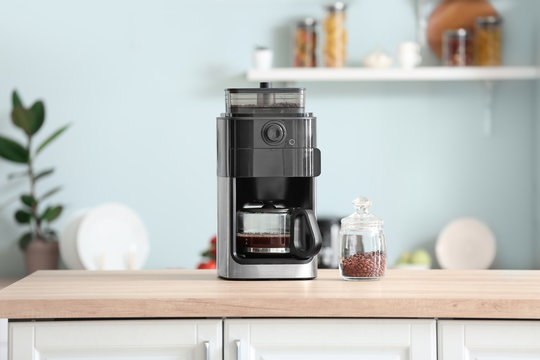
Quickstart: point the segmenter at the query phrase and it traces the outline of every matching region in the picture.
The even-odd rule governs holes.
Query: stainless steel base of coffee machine
[[[221,278],[232,280],[257,280],[272,279],[276,280],[285,279],[314,279],[317,275],[317,266],[316,257],[313,260],[305,264],[257,264],[249,265],[236,263],[234,259],[224,260],[223,259],[225,266],[218,266],[219,271],[218,274]],[[220,261],[218,257],[218,264]]]
[[[317,255],[308,261],[301,263],[268,263],[242,264],[236,261],[233,256],[232,241],[233,234],[231,233],[231,229],[236,229],[236,223],[234,197],[231,192],[234,188],[234,178],[218,177],[218,205],[217,262],[218,276],[225,279],[236,280],[295,279],[314,279],[317,275]]]

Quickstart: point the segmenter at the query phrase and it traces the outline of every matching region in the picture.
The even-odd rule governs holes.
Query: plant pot
[[[53,241],[33,240],[28,246],[24,254],[26,270],[27,274],[30,274],[38,270],[54,270],[58,268],[59,246],[57,241]]]

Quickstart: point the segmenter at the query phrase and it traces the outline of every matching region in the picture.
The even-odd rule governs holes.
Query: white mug
[[[253,55],[253,61],[254,69],[261,70],[267,70],[271,68],[272,67],[273,57],[273,52],[271,49],[265,48],[261,48],[259,49],[255,49]]]
[[[398,60],[401,67],[408,69],[413,68],[417,66],[421,63],[420,46],[418,43],[412,42],[404,42],[399,45],[398,52]]]

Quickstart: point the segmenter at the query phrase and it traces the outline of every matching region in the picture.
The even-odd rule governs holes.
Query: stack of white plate
[[[116,203],[108,203],[76,213],[66,224],[61,233],[59,242],[62,259],[68,268],[73,269],[102,270],[124,270],[141,269],[144,265],[148,256],[149,246],[147,232],[143,223],[138,215],[131,209],[124,205]]]

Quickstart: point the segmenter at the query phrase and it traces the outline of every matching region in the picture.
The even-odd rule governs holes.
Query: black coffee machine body
[[[317,276],[317,257],[322,241],[315,214],[316,204],[316,178],[320,173],[320,151],[316,147],[316,137],[315,118],[304,110],[304,88],[273,88],[267,83],[261,83],[261,88],[226,89],[226,112],[217,118],[218,202],[217,259],[218,276],[227,279],[311,279]]]

